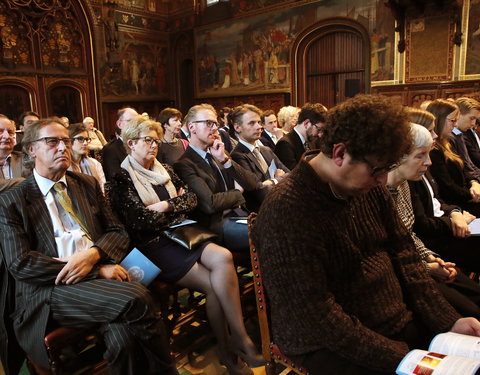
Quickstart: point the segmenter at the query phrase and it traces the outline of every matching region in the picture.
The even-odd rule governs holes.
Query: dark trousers
[[[223,234],[224,246],[228,249],[235,252],[249,252],[248,231],[248,225],[244,224],[237,223],[236,220],[228,218],[223,218]]]
[[[51,299],[51,307],[52,317],[62,325],[67,326],[87,326],[98,323],[107,348],[104,357],[108,361],[112,374],[159,374],[178,375],[170,353],[167,335],[160,317],[156,315],[154,305],[147,289],[138,283],[119,282],[110,280],[97,279],[72,285],[62,285],[54,288]]]
[[[460,315],[468,317],[474,317],[480,320],[480,309],[479,305],[480,301],[480,285],[467,277],[464,273],[459,272],[453,283],[445,283],[437,282],[437,286],[445,298],[457,311]]]
[[[385,372],[377,371],[356,365],[332,351],[327,349],[321,349],[314,352],[301,356],[292,357],[293,360],[308,370],[311,375],[392,375],[393,371]],[[400,332],[390,338],[394,340],[406,342],[411,349],[417,348],[422,349],[426,349],[433,336],[426,328],[411,322]]]

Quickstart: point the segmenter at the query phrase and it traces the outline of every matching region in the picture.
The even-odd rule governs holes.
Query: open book
[[[469,223],[469,226],[471,231],[471,235],[474,236],[480,236],[480,219],[476,218],[478,219],[474,219],[473,221]]]
[[[448,332],[437,335],[432,341],[428,351],[420,350],[413,350],[407,354],[396,369],[396,374],[401,375],[474,375],[480,374],[480,337],[479,337]]]

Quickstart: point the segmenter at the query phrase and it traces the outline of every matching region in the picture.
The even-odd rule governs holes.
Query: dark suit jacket
[[[463,160],[464,164],[463,170],[466,175],[479,181],[480,181],[480,170],[472,161],[468,153],[465,142],[464,133],[457,133],[459,134],[454,133],[450,136],[449,140],[452,147],[452,151],[454,151]]]
[[[208,163],[195,151],[189,146],[184,154],[174,165],[174,170],[184,182],[188,184],[197,196],[198,200],[198,204],[191,216],[201,224],[213,231],[220,234],[222,233],[221,226],[224,210],[235,208],[245,204],[245,200],[241,192],[234,188],[234,180],[238,182],[246,191],[254,191],[258,186],[254,174],[246,170],[233,161],[231,168],[225,168],[221,165],[217,163],[227,184],[228,191],[224,192],[215,192],[216,188],[216,180],[214,172]]]
[[[286,166],[291,170],[295,167],[300,160],[305,150],[304,146],[300,138],[296,132],[292,130],[281,138],[277,143],[275,147],[275,153],[283,163]]]
[[[423,179],[416,181],[409,181],[411,198],[415,219],[413,229],[416,234],[421,237],[427,237],[436,236],[440,233],[451,233],[450,221],[449,216],[453,209],[459,209],[459,207],[454,205],[450,205],[444,202],[438,195],[438,187],[436,182],[428,171],[425,175],[429,181],[435,196],[441,204],[441,209],[446,213],[441,217],[434,217],[434,211],[433,204],[428,187]]]
[[[40,190],[32,174],[28,179],[0,195],[0,246],[8,270],[15,280],[15,309],[11,314],[16,339],[25,352],[36,362],[48,367],[47,355],[43,340],[45,334],[50,311],[49,303],[55,280],[65,263],[55,260],[54,257],[59,257],[53,231],[52,221]],[[101,249],[105,260],[109,257],[117,262],[123,258],[128,244],[128,238],[126,233],[105,203],[99,184],[92,176],[67,171],[67,186],[75,199],[78,210],[84,219],[89,232],[93,238],[94,245]],[[99,268],[95,266],[83,281],[97,278]],[[106,292],[99,291],[100,295]]]
[[[14,151],[22,152],[22,142],[24,134],[24,132],[22,131],[17,131],[16,134],[16,143],[14,147]]]
[[[182,131],[184,130],[180,130],[179,138],[180,136],[180,138],[185,140],[188,141],[189,141],[189,137]]]
[[[260,183],[271,178],[267,170],[267,173],[263,173],[257,159],[249,149],[241,143],[239,142],[233,151],[231,155],[232,159],[244,168],[254,173],[257,178],[257,183]],[[273,160],[278,169],[282,169],[287,173],[290,171],[281,161],[270,148],[264,146],[260,146],[260,152],[265,160],[268,166],[270,166]]]
[[[230,136],[227,129],[222,129],[219,129],[219,134],[224,144],[225,150],[230,153],[232,152],[233,146],[231,141]]]
[[[472,129],[467,131],[463,134],[466,148],[472,162],[479,168],[480,168],[480,149],[475,138],[475,137],[474,133],[476,131]]]
[[[261,136],[260,140],[264,146],[268,147],[272,150],[274,150],[276,145],[270,136],[263,130]]]
[[[459,205],[463,207],[468,201],[472,199],[469,189],[469,181],[471,177],[465,174],[463,168],[458,164],[452,161],[446,159],[442,152],[437,149],[433,149],[430,153],[432,164],[430,168],[431,175],[435,178],[439,188],[439,194],[447,203]]]
[[[110,181],[121,169],[121,164],[126,157],[127,153],[124,147],[123,142],[120,138],[111,141],[103,147],[102,152],[102,164],[105,175],[107,181]]]
[[[258,212],[260,206],[270,189],[273,185],[266,186],[261,184],[262,182],[271,178],[268,172],[264,173],[262,171],[258,161],[251,151],[240,142],[239,142],[231,154],[232,159],[245,169],[255,174],[259,188],[252,192],[246,192],[244,195],[247,202],[247,208],[251,211]],[[282,163],[270,148],[264,146],[260,146],[260,152],[269,167],[273,159],[278,169],[282,169],[288,173],[289,169]]]

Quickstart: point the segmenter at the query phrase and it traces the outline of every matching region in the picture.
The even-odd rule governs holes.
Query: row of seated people
[[[429,155],[433,140],[428,130],[420,125],[414,125],[410,112],[397,103],[381,96],[360,95],[329,110],[318,153],[307,160],[303,160],[268,194],[259,211],[251,234],[262,266],[263,285],[269,298],[271,323],[274,341],[294,362],[313,374],[392,374],[408,351],[415,348],[426,349],[434,334],[446,331],[480,336],[480,322],[475,318],[461,318],[471,307],[478,318],[478,285],[459,273],[449,259],[443,260],[439,250],[425,246],[412,230],[415,220],[408,180],[419,183],[431,162]],[[446,296],[464,289],[450,282],[455,278],[468,283],[477,302],[459,293],[467,308],[460,315],[438,290],[450,288]],[[478,246],[470,249],[478,260]],[[478,267],[478,261],[464,266]],[[473,218],[465,212],[465,221]],[[433,193],[428,195],[428,199],[434,201]],[[455,217],[464,212],[454,211]]]
[[[162,229],[181,220],[183,214],[194,208],[198,198],[198,211],[194,217],[205,226],[218,233],[225,244],[230,243],[232,247],[241,243],[241,239],[248,239],[246,235],[239,232],[245,227],[228,218],[240,215],[233,209],[242,205],[244,201],[241,192],[235,188],[235,182],[253,191],[259,189],[259,181],[248,170],[231,161],[218,137],[215,110],[209,105],[200,105],[192,108],[184,121],[189,125],[190,145],[174,166],[186,185],[167,167],[163,166],[155,159],[162,137],[162,129],[153,121],[133,113],[130,119],[121,119],[129,110],[121,113],[119,126],[122,130],[122,141],[128,155],[121,162],[120,170],[111,178],[113,206],[126,225],[135,244],[166,271],[163,276],[169,281],[190,287],[202,289],[202,276],[209,272],[223,274],[214,269],[216,257],[222,256],[221,248],[211,243],[205,244],[193,252],[185,252],[159,235]],[[241,139],[258,139],[260,135],[260,113],[256,107],[245,105],[238,109],[237,120],[233,122]],[[452,281],[455,277],[453,266],[430,254],[424,260],[431,260],[431,269],[438,265],[442,265],[444,281]],[[238,353],[253,359],[253,347],[240,330],[238,337],[246,340],[246,347],[238,349]],[[238,333],[231,328],[236,325],[232,318],[241,318],[241,308],[229,317],[226,311],[226,318],[234,337]],[[224,352],[224,363],[230,363],[231,371],[240,366]],[[210,293],[206,289],[207,299],[229,291],[216,291],[212,283]],[[218,339],[222,343],[222,323],[219,327],[213,327]],[[72,151],[76,143],[86,145],[84,133],[72,146]],[[309,121],[307,129],[314,127],[317,122]],[[235,204],[225,206],[229,199],[229,194]],[[257,157],[254,164],[262,167]],[[189,185],[196,194],[189,192]],[[478,291],[473,288],[474,294],[478,295]],[[233,275],[230,271],[222,273]],[[57,145],[64,143],[57,140]],[[223,208],[218,213],[218,206]],[[311,110],[307,105],[305,111]],[[243,244],[239,249],[245,249]]]
[[[125,233],[104,202],[100,184],[93,178],[81,173],[66,172],[71,166],[71,152],[77,143],[84,146],[88,143],[84,133],[71,137],[62,123],[54,118],[34,122],[25,132],[22,144],[34,163],[33,174],[17,186],[9,188],[0,199],[3,210],[1,247],[7,268],[16,281],[15,286],[21,293],[16,294],[15,308],[19,313],[13,323],[20,346],[37,362],[47,366],[45,349],[41,345],[47,322],[50,317],[64,325],[94,323],[101,323],[107,347],[106,357],[115,373],[177,373],[170,359],[166,337],[145,290],[138,285],[127,283],[129,277],[123,268],[107,263],[107,259],[117,262],[124,256],[128,243]],[[220,360],[232,374],[253,374],[244,361],[252,365],[264,363],[244,328],[238,288],[238,283],[230,251],[212,242],[206,242],[190,252],[163,237],[161,229],[178,222],[197,205],[197,196],[174,174],[172,169],[161,164],[155,159],[162,130],[157,123],[141,116],[133,116],[122,132],[123,142],[128,151],[119,171],[111,181],[113,206],[125,223],[134,243],[162,269],[161,277],[165,280],[205,292],[207,297],[207,315],[218,341]],[[253,174],[240,182],[254,186]],[[214,157],[220,158],[223,148],[219,144]],[[7,134],[11,144],[12,133],[5,128],[1,135]],[[242,203],[241,193],[235,196],[238,203]],[[212,129],[204,123],[205,134]],[[206,135],[212,141],[217,138]],[[245,172],[239,167],[239,175]]]

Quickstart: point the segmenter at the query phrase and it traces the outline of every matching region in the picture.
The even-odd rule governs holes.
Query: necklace
[[[336,199],[342,200],[346,200],[348,199],[344,197],[336,192],[333,187],[329,182],[328,184],[333,195]]]

